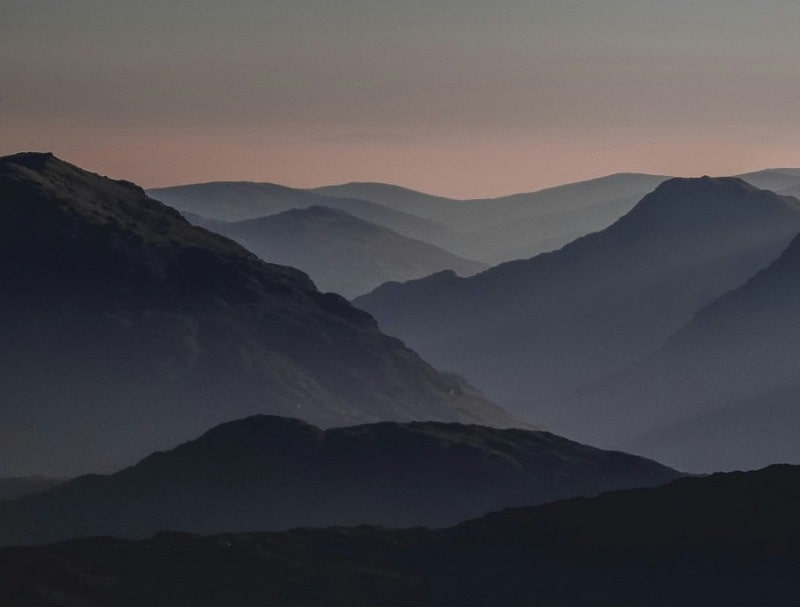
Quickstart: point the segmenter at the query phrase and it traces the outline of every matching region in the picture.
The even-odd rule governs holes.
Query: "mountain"
[[[740,287],[709,303],[657,351],[640,363],[569,398],[562,410],[571,412],[557,425],[579,437],[591,437],[605,445],[631,448],[692,470],[754,468],[769,462],[800,462],[800,448],[796,434],[800,419],[800,239],[798,235],[779,258]],[[601,432],[591,432],[569,421],[580,416],[589,424],[602,422]]]
[[[800,521],[800,467],[774,466],[760,471],[681,479],[662,487],[615,492],[591,499],[580,498],[531,508],[511,509],[443,530],[416,529],[394,530],[373,527],[301,529],[280,533],[229,534],[207,537],[165,531],[144,542],[106,538],[84,539],[50,546],[0,548],[0,600],[13,605],[75,605],[94,606],[175,605],[248,607],[266,604],[288,606],[498,606],[544,605],[581,606],[768,605],[778,607],[794,607],[800,594]]]
[[[557,186],[536,191],[493,198],[482,198],[459,200],[430,195],[393,185],[377,183],[353,183],[317,188],[313,191],[331,197],[346,197],[367,200],[399,211],[403,211],[463,230],[473,230],[477,228],[512,221],[523,218],[575,210],[594,206],[598,203],[633,197],[640,198],[668,177],[642,174],[621,173],[600,178]]]
[[[356,305],[372,313],[386,332],[396,335],[439,367],[462,373],[491,397],[520,415],[535,418],[559,434],[600,437],[611,431],[598,416],[585,419],[564,407],[560,399],[583,385],[622,369],[657,349],[669,336],[684,325],[699,308],[742,284],[777,257],[800,228],[800,201],[758,189],[736,178],[670,179],[640,201],[632,211],[605,230],[579,239],[558,251],[500,265],[471,278],[460,278],[449,272],[402,284],[389,283],[354,301]]]
[[[495,263],[526,257],[558,248],[580,236],[603,229],[630,210],[639,199],[667,178],[663,176],[636,174],[614,174],[606,177],[549,188],[534,192],[487,199],[455,200],[430,195],[387,184],[373,183],[355,183],[319,188],[313,191],[329,196],[340,196],[360,198],[435,221],[452,229],[445,239],[421,238],[465,257]]]
[[[337,295],[319,293],[306,275],[294,269],[265,263],[232,241],[192,225],[172,209],[146,196],[138,186],[89,173],[47,154],[26,153],[0,158],[0,276],[4,290],[0,305],[0,428],[0,475],[39,474],[68,477],[88,470],[105,471],[127,464],[149,452],[178,443],[217,423],[255,413],[287,414],[326,426],[384,420],[407,421],[415,419],[470,422],[509,427],[518,423],[459,378],[436,371],[397,340],[383,335],[372,318]]]
[[[18,477],[0,478],[0,501],[15,499],[31,494],[41,492],[56,486],[65,481],[62,479],[55,479],[33,476],[27,477]]]
[[[417,278],[446,269],[454,269],[458,274],[470,275],[484,269],[486,265],[459,257],[432,245],[403,236],[386,228],[360,219],[340,210],[314,206],[303,209],[294,209],[274,215],[246,221],[214,225],[204,222],[200,224],[234,240],[265,260],[295,267],[307,272],[321,291],[333,291],[349,298],[363,294],[388,281]]]
[[[191,214],[211,220],[234,222],[256,219],[290,210],[319,206],[340,210],[368,222],[386,227],[404,236],[435,243],[447,242],[461,239],[446,227],[433,221],[365,200],[348,197],[329,197],[316,192],[267,183],[239,182],[212,182],[147,190],[150,196],[175,208],[185,215]]]
[[[782,193],[789,187],[800,185],[800,169],[794,168],[777,168],[775,169],[769,169],[738,175],[738,177],[756,187]]]
[[[481,426],[427,422],[400,424],[391,422],[323,430],[294,419],[256,416],[218,426],[199,438],[167,452],[156,453],[132,467],[108,476],[92,475],[76,479],[48,492],[4,504],[0,510],[0,544],[42,543],[89,535],[146,537],[162,528],[208,534],[226,531],[277,530],[301,526],[376,524],[398,526],[439,525],[451,524],[510,506],[528,505],[616,489],[657,485],[676,479],[681,474],[654,462],[617,452],[601,451],[545,432],[494,429]]]

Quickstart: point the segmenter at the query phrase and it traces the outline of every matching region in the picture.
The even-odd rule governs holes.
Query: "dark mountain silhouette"
[[[725,474],[679,480],[659,488],[615,492],[591,499],[575,499],[531,508],[511,509],[444,530],[413,529],[389,530],[376,527],[301,529],[280,533],[227,534],[209,537],[165,532],[143,542],[98,537],[42,547],[0,548],[0,600],[13,605],[76,605],[93,606],[175,605],[247,607],[266,604],[289,606],[509,606],[536,605],[583,606],[763,605],[793,607],[800,595],[800,517],[800,467],[774,466],[757,472]]]
[[[0,478],[0,501],[5,500],[16,499],[27,495],[44,491],[64,482],[64,479],[55,479],[36,476],[30,476],[26,477],[18,477]]]
[[[0,545],[48,542],[89,535],[144,537],[162,529],[209,533],[226,531],[277,530],[301,526],[376,524],[403,526],[451,524],[509,506],[529,505],[614,489],[658,485],[676,479],[680,474],[657,463],[618,452],[602,451],[543,432],[495,429],[479,426],[425,422],[402,424],[387,422],[324,431],[295,419],[259,416],[220,425],[193,441],[165,453],[157,453],[114,475],[80,477],[50,492],[5,504],[0,510]]]
[[[192,225],[173,210],[147,197],[138,186],[93,175],[47,154],[28,153],[0,158],[0,275],[4,290],[0,305],[0,429],[0,475],[41,474],[68,476],[88,470],[107,470],[129,463],[145,453],[183,441],[216,423],[256,413],[290,414],[325,426],[372,421],[426,419],[508,426],[516,422],[457,377],[437,372],[397,340],[382,335],[372,318],[336,295],[319,293],[305,274],[291,268],[265,263],[232,241]]]
[[[601,178],[549,188],[534,192],[489,199],[455,200],[429,195],[392,185],[376,183],[355,183],[319,188],[314,191],[329,196],[343,196],[363,199],[435,221],[458,231],[438,240],[419,237],[465,257],[494,263],[527,257],[558,248],[578,237],[604,228],[628,211],[639,199],[667,178],[662,176],[635,174],[617,174]]]
[[[580,437],[590,436],[605,445],[624,445],[692,470],[754,468],[774,461],[800,462],[800,446],[796,433],[800,419],[800,240],[798,236],[777,260],[739,288],[710,303],[654,354],[630,369],[590,387],[566,401],[563,411],[568,412],[558,425]],[[568,418],[583,417],[586,422],[598,424],[599,432],[571,423]]]
[[[193,214],[207,219],[234,222],[256,219],[290,210],[319,206],[341,210],[368,222],[386,227],[404,236],[434,243],[460,242],[460,237],[443,225],[416,215],[386,207],[376,203],[351,197],[330,197],[316,192],[267,183],[239,182],[212,182],[147,190],[149,195],[179,210],[183,214]]]
[[[462,275],[471,275],[487,267],[483,264],[462,258],[427,243],[406,237],[386,228],[355,217],[343,211],[324,207],[310,207],[305,209],[294,209],[262,218],[225,224],[200,220],[199,224],[231,238],[267,261],[296,267],[308,273],[320,290],[334,292],[349,298],[363,294],[388,281],[413,279],[446,269],[452,269]],[[196,223],[198,218],[186,217]]]
[[[741,284],[777,257],[800,228],[800,201],[761,190],[734,178],[671,179],[641,200],[633,210],[604,231],[581,238],[558,251],[527,260],[503,264],[470,278],[459,278],[448,272],[404,284],[388,283],[354,302],[375,315],[384,331],[400,337],[436,365],[462,373],[492,397],[519,414],[534,417],[557,433],[599,437],[612,430],[598,426],[599,416],[585,422],[557,400],[580,386],[623,368],[658,348],[664,340],[686,323],[699,308]],[[559,425],[569,417],[569,426]]]

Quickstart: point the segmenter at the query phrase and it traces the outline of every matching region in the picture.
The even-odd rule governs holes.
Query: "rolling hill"
[[[402,281],[420,277],[446,269],[451,269],[462,275],[472,275],[485,268],[484,264],[461,258],[430,244],[403,236],[387,228],[360,219],[340,210],[314,206],[303,209],[294,209],[266,217],[233,223],[205,222],[199,224],[234,240],[266,261],[295,267],[307,272],[321,291],[333,291],[348,298],[363,294],[388,281]]]
[[[531,505],[570,497],[595,495],[607,490],[657,485],[676,479],[680,474],[657,463],[618,452],[602,451],[543,432],[428,422],[401,424],[391,422],[323,430],[295,419],[257,416],[220,425],[197,439],[166,452],[153,454],[134,466],[108,476],[93,475],[77,478],[51,491],[0,505],[0,545],[49,542],[90,535],[111,535],[142,539],[163,528],[198,533],[287,529],[291,527],[375,524],[396,526],[447,525],[510,506]]]

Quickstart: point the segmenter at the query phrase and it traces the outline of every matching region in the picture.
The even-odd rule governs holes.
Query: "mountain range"
[[[434,196],[392,185],[376,183],[355,183],[304,190],[269,184],[241,182],[217,182],[154,189],[149,191],[152,196],[180,210],[212,219],[231,220],[251,219],[295,208],[322,206],[339,209],[365,220],[388,228],[402,235],[427,242],[462,257],[493,263],[530,255],[558,247],[576,237],[605,227],[630,208],[638,200],[666,177],[637,174],[619,174],[593,180],[527,193],[491,199],[457,200]]]
[[[171,446],[223,421],[258,413],[291,415],[325,426],[384,420],[408,421],[414,419],[469,422],[508,427],[519,423],[456,376],[438,372],[397,340],[383,335],[372,318],[335,294],[321,294],[306,275],[292,268],[266,263],[234,242],[188,223],[178,212],[150,198],[135,184],[100,177],[44,153],[24,153],[0,158],[0,275],[4,290],[0,305],[0,392],[3,396],[0,408],[0,474],[70,476],[90,470],[107,471],[129,463],[154,450]]]
[[[520,416],[537,419],[556,432],[600,441],[605,446],[619,446],[605,441],[625,415],[607,421],[588,406],[577,412],[565,397],[592,382],[619,371],[657,350],[665,340],[688,323],[699,309],[741,285],[779,256],[800,229],[800,201],[756,188],[737,178],[671,179],[643,198],[629,213],[603,231],[580,238],[560,250],[525,260],[502,264],[468,279],[446,272],[402,284],[386,284],[354,302],[375,316],[384,331],[400,337],[437,366],[463,374],[490,396]],[[698,364],[696,373],[702,376],[704,367]],[[628,413],[636,409],[632,398]],[[631,428],[637,424],[625,417]]]
[[[403,281],[422,277],[441,270],[451,269],[461,275],[472,275],[488,266],[459,257],[428,243],[403,236],[387,228],[356,217],[344,211],[325,207],[313,206],[308,208],[294,209],[260,218],[230,223],[217,220],[205,220],[196,216],[186,216],[190,221],[230,238],[265,260],[298,268],[309,274],[318,288],[323,291],[332,291],[349,298],[364,294],[389,281]]]
[[[375,524],[395,526],[449,525],[502,508],[543,503],[569,497],[595,495],[607,490],[658,485],[678,478],[681,474],[655,462],[617,452],[602,451],[544,432],[429,422],[400,424],[391,422],[322,430],[298,420],[266,416],[257,416],[220,425],[193,441],[149,456],[134,466],[108,476],[91,475],[78,478],[45,492],[0,504],[0,545],[50,542],[85,536],[110,535],[143,539],[162,529],[215,534],[225,531],[280,530],[294,527]]]
[[[0,599],[5,604],[32,606],[69,605],[99,606],[176,605],[246,607],[267,604],[294,606],[324,605],[443,606],[595,605],[600,606],[749,605],[794,606],[800,593],[800,523],[796,513],[800,504],[800,467],[773,466],[756,472],[719,474],[707,477],[681,479],[661,487],[614,492],[590,499],[580,498],[535,507],[510,509],[442,530],[421,529],[391,530],[375,527],[300,529],[279,533],[228,534],[206,537],[169,531],[143,541],[102,538],[84,539],[49,546],[0,548]]]

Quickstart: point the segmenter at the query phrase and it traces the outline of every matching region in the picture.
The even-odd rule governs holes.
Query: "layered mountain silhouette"
[[[715,468],[721,469],[754,468],[770,462],[800,462],[800,448],[796,433],[800,420],[800,239],[796,238],[778,259],[742,286],[708,304],[691,321],[644,361],[571,397],[563,406],[564,416],[557,426],[584,438],[588,435],[606,445],[624,445],[692,470]],[[595,424],[595,432],[569,421],[578,417]]]
[[[774,466],[760,471],[683,479],[658,488],[613,492],[591,499],[576,499],[530,508],[510,509],[443,530],[414,529],[394,530],[370,527],[291,530],[283,533],[226,534],[208,537],[171,532],[143,541],[97,538],[40,547],[0,548],[0,600],[14,605],[179,605],[249,607],[269,603],[289,606],[330,605],[510,606],[527,605],[669,606],[680,605],[796,605],[800,587],[797,571],[800,566],[800,467]]]
[[[147,537],[161,528],[210,534],[226,531],[278,530],[292,527],[371,524],[407,526],[452,524],[508,506],[530,505],[581,495],[595,495],[607,490],[664,484],[681,474],[652,461],[618,452],[603,451],[542,432],[429,422],[402,424],[392,422],[323,430],[294,419],[258,416],[217,426],[199,438],[167,452],[153,454],[134,466],[109,476],[85,475],[53,490],[0,506],[0,545],[49,542],[76,537],[103,535]]]
[[[703,306],[740,285],[779,256],[800,228],[800,201],[758,189],[736,178],[706,178],[669,180],[639,202],[634,209],[606,230],[582,238],[555,252],[500,265],[471,278],[460,278],[449,272],[402,284],[387,284],[354,302],[375,315],[384,331],[400,337],[439,367],[462,373],[493,397],[519,414],[537,418],[558,434],[572,432],[574,436],[603,436],[612,431],[598,415],[576,416],[559,402],[563,396],[590,382],[622,369],[656,350],[670,335],[682,327]]]
[[[471,275],[487,267],[483,264],[462,258],[427,243],[403,236],[385,227],[365,221],[340,210],[315,206],[302,209],[294,209],[273,215],[246,221],[226,223],[186,217],[191,221],[231,238],[265,260],[299,268],[308,273],[320,290],[334,292],[349,298],[369,292],[384,282],[417,278],[446,269],[451,269],[462,275]]]
[[[643,196],[667,178],[663,176],[636,174],[617,174],[601,178],[559,186],[533,192],[488,199],[455,200],[425,194],[397,186],[377,183],[355,183],[319,188],[314,191],[329,196],[338,196],[363,199],[428,219],[449,227],[458,232],[447,234],[444,240],[429,241],[465,257],[495,263],[528,257],[560,247],[578,237],[604,228],[628,211]]]
[[[148,190],[150,196],[179,210],[183,214],[195,215],[206,219],[234,222],[256,219],[294,209],[303,209],[314,206],[340,210],[365,221],[385,227],[405,236],[444,246],[451,241],[460,242],[460,236],[443,225],[431,220],[369,201],[351,197],[327,196],[317,192],[268,183],[240,182],[212,182],[160,188]]]
[[[0,305],[0,380],[1,406],[0,474],[69,476],[89,470],[104,471],[132,462],[143,454],[178,443],[215,424],[254,413],[291,414],[325,426],[372,421],[425,419],[509,426],[517,422],[459,378],[436,371],[398,341],[381,334],[372,318],[336,295],[319,293],[306,275],[294,269],[265,263],[232,241],[192,225],[173,210],[150,198],[134,184],[100,177],[43,153],[26,153],[0,158],[0,275],[4,289]]]

